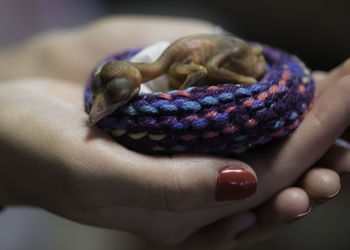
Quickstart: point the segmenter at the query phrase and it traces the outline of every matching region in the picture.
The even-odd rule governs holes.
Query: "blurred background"
[[[117,14],[142,14],[179,16],[206,19],[248,40],[254,40],[282,48],[299,56],[313,69],[329,70],[350,56],[350,0],[302,0],[284,1],[272,0],[262,1],[204,0],[200,1],[190,0],[165,1],[119,0],[0,0],[0,48],[25,40],[36,33],[57,28],[73,27],[87,23],[106,15]],[[132,250],[155,249],[149,244],[134,236],[124,233],[81,225],[64,219],[39,209],[20,207],[4,209],[0,216],[0,249],[36,250],[47,249],[128,249]],[[350,249],[350,240],[348,233],[350,202],[350,184],[345,184],[340,194],[335,200],[313,210],[311,215],[272,238],[247,249]],[[350,183],[349,177],[346,182]]]

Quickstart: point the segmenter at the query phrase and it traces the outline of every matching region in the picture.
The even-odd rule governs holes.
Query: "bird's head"
[[[111,61],[104,65],[99,73],[96,74],[92,83],[91,88],[93,95],[92,108],[91,108],[88,122],[90,127],[103,118],[109,115],[124,105],[139,92],[140,86],[142,79],[140,71],[131,63],[123,61]]]

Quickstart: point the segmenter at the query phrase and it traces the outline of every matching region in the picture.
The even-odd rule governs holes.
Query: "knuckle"
[[[153,198],[151,202],[151,207],[161,209],[170,212],[183,212],[195,207],[194,200],[190,198],[193,197],[193,188],[186,182],[186,178],[184,178],[184,174],[181,170],[175,169],[171,169],[167,173],[165,177],[161,186],[157,189],[155,194],[152,190],[150,196]]]

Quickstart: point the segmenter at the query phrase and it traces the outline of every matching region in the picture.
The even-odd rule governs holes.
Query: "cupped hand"
[[[278,193],[261,211],[277,211],[292,218],[300,211],[308,211],[308,203],[299,201],[308,201],[309,189],[299,190],[285,189],[287,195],[279,191],[295,182],[302,173],[322,156],[348,125],[346,107],[350,105],[344,96],[343,85],[335,80],[333,88],[325,88],[319,91],[313,108],[300,127],[287,139],[280,143],[275,143],[267,150],[258,150],[244,155],[240,158],[256,169],[259,182],[257,193],[242,201],[228,202],[217,202],[215,198],[218,170],[228,166],[241,168],[255,176],[254,171],[246,164],[238,160],[202,155],[181,155],[170,157],[152,157],[133,152],[116,143],[96,128],[89,129],[86,125],[87,115],[83,113],[82,92],[82,85],[72,84],[74,80],[83,80],[94,62],[116,50],[111,46],[100,46],[99,42],[110,44],[111,39],[96,40],[96,32],[107,24],[102,22],[73,35],[75,43],[81,46],[76,52],[68,41],[66,50],[61,51],[61,59],[57,59],[55,52],[52,56],[44,57],[48,60],[57,60],[56,64],[46,63],[45,67],[22,73],[20,65],[30,65],[25,59],[19,60],[13,76],[52,76],[71,79],[71,81],[48,79],[26,79],[3,82],[0,87],[1,153],[7,159],[4,166],[1,170],[2,204],[25,204],[38,205],[63,216],[83,223],[135,232],[163,244],[176,244],[182,242],[183,247],[203,245],[208,249],[208,242],[217,242],[217,249],[225,249],[236,241],[233,236],[252,224],[256,219],[252,213],[236,214],[258,206]],[[302,204],[291,212],[277,207],[273,210],[270,204],[280,204],[281,197],[291,197],[298,192],[295,204]],[[213,27],[207,24],[197,23],[192,30],[186,25],[191,33],[210,31]],[[173,40],[179,33],[169,31],[167,39]],[[153,19],[154,25],[164,25],[159,20]],[[22,46],[22,53],[29,53],[28,47]],[[135,44],[130,47],[137,46],[141,40],[135,39]],[[88,54],[96,46],[96,54]],[[160,40],[155,34],[151,39]],[[88,40],[90,46],[82,46]],[[81,66],[82,57],[86,64]],[[77,58],[73,62],[67,58]],[[6,73],[11,75],[11,69]]]

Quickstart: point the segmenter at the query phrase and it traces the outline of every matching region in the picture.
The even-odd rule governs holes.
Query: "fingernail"
[[[226,167],[218,171],[217,178],[216,201],[225,201],[240,200],[248,197],[252,195],[256,192],[257,186],[257,180],[254,174],[253,174],[244,168],[236,167]]]
[[[315,199],[317,203],[318,202],[320,204],[324,203],[330,200],[331,200],[336,197],[339,192],[341,188],[341,187],[340,183],[339,186],[335,193],[330,195],[326,197]]]
[[[312,207],[311,209],[311,205],[310,205],[306,212],[299,214],[297,216],[290,218],[285,219],[283,222],[289,224],[290,224],[299,220],[303,218],[308,215],[311,211]]]

